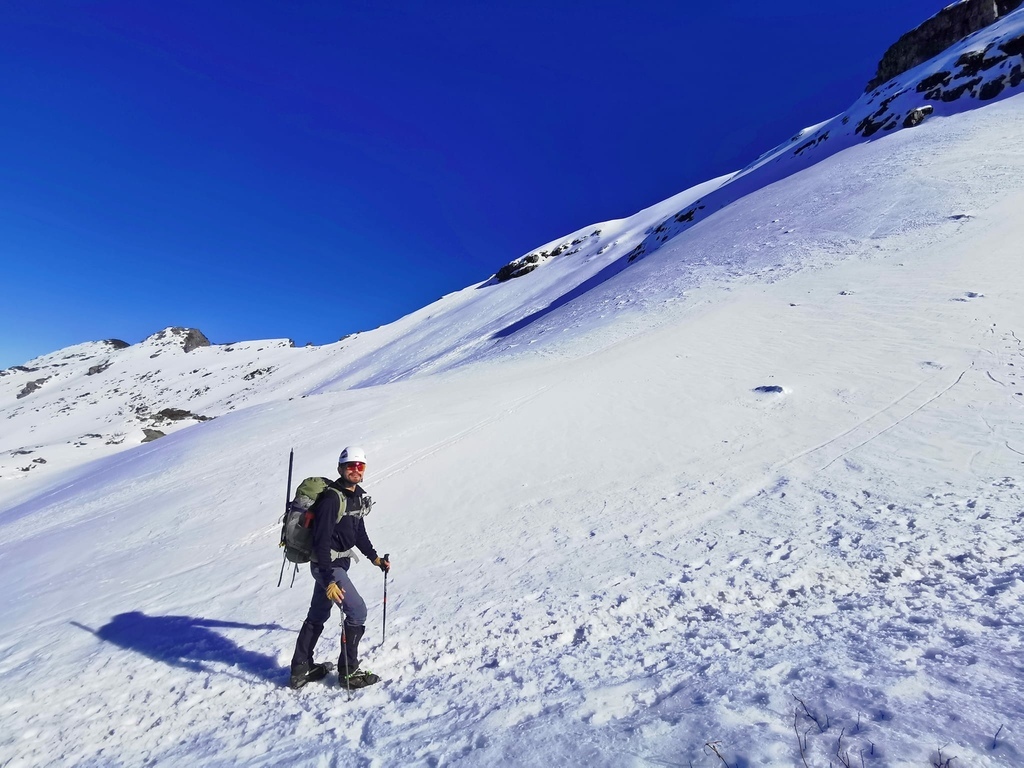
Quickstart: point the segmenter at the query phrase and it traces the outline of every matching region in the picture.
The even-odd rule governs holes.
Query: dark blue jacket
[[[337,553],[345,552],[355,547],[372,562],[378,556],[366,532],[361,499],[366,493],[358,484],[353,492],[340,485],[339,478],[328,485],[332,488],[337,489],[346,501],[346,514],[337,520],[341,501],[338,494],[328,489],[324,490],[310,509],[314,514],[313,537],[313,552],[319,572],[326,584],[334,580],[332,573],[334,567],[348,568],[351,560],[347,557],[332,558],[332,550]]]

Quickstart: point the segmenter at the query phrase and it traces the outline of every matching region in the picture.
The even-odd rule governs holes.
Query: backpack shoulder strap
[[[328,482],[322,493],[330,491],[337,495],[339,501],[339,505],[336,517],[336,525],[345,516],[347,509],[347,497],[333,483]]]

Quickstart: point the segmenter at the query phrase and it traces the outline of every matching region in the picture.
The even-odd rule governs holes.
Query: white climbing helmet
[[[351,462],[359,462],[366,463],[366,455],[363,448],[355,446],[350,446],[345,448],[344,448],[340,455],[338,463],[341,465]]]

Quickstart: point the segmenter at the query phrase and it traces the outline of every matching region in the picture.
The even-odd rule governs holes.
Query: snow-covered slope
[[[1021,626],[1024,622],[1024,472],[1024,272],[1020,260],[1024,195],[1024,100],[1013,96],[863,141],[752,188],[632,261],[628,257],[661,221],[735,183],[716,180],[629,219],[586,228],[537,252],[585,238],[520,278],[471,286],[390,325],[323,348],[292,348],[284,341],[183,350],[176,332],[121,350],[97,343],[47,356],[0,379],[4,394],[53,376],[3,412],[38,453],[57,449],[59,435],[118,429],[139,391],[151,414],[171,406],[214,418],[141,446],[97,449],[67,447],[59,458],[0,483],[0,762],[11,765],[719,765],[1012,766],[1024,764]],[[288,449],[296,448],[297,476],[330,472],[340,446],[360,442],[371,454],[366,486],[378,502],[367,523],[377,549],[392,553],[386,638],[381,638],[381,574],[363,561],[351,573],[371,604],[366,662],[387,681],[349,700],[333,681],[294,692],[284,687],[295,633],[305,614],[311,579],[300,571],[294,589],[278,588],[277,519],[283,502]],[[317,657],[335,656],[338,628],[328,626]],[[179,403],[208,370],[209,391]],[[94,431],[90,412],[111,415]]]
[[[6,419],[0,446],[0,482],[17,478],[17,473],[59,471],[102,455],[136,445],[153,437],[217,416],[249,401],[259,377],[274,371],[276,361],[291,344],[287,341],[247,342],[229,345],[192,347],[188,329],[168,328],[133,346],[116,340],[79,344],[0,372],[0,411]]]
[[[655,250],[662,244],[738,199],[779,179],[784,178],[851,146],[897,131],[917,126],[927,119],[955,114],[1019,93],[1024,76],[1024,13],[1016,11],[964,39],[937,56],[905,72],[863,95],[846,111],[817,125],[800,130],[786,142],[763,154],[709,194],[703,195],[661,222],[629,257],[635,259]]]
[[[280,399],[348,388],[367,387],[451,368],[476,359],[495,347],[503,351],[515,345],[513,327],[536,310],[569,299],[575,290],[622,268],[621,255],[642,239],[652,224],[721,182],[714,179],[626,219],[595,225],[549,246],[550,251],[581,238],[584,245],[527,279],[502,284],[493,279],[452,294],[387,326],[347,337],[332,345],[296,347],[287,339],[195,345],[189,343],[190,329],[168,328],[133,346],[115,341],[90,342],[63,349],[0,372],[0,417],[6,425],[0,436],[0,498],[10,484],[35,486],[34,480],[140,444],[154,429],[166,434],[241,408]]]
[[[495,278],[450,295],[387,326],[321,347],[293,348],[289,341],[277,340],[200,347],[185,355],[171,328],[123,351],[102,342],[71,347],[0,373],[0,415],[8,424],[0,439],[0,485],[46,474],[139,444],[151,428],[166,433],[255,403],[343,388],[366,387],[445,370],[522,347],[550,342],[521,331],[554,312],[571,328],[603,328],[606,318],[626,306],[617,298],[598,303],[578,300],[682,233],[748,195],[853,146],[942,115],[950,115],[1018,93],[1024,74],[1024,14],[1016,12],[862,97],[847,112],[800,132],[737,173],[701,184],[625,219],[591,225],[527,253],[499,272],[523,276],[503,282]],[[681,262],[673,268],[673,280],[699,266],[688,249],[679,250]],[[736,262],[736,254],[719,252],[703,257],[717,266]],[[178,419],[160,418],[169,409]]]

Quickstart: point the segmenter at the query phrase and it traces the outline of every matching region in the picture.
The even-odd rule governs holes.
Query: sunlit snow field
[[[301,349],[268,348],[260,359],[293,368],[286,387],[163,439],[43,475],[0,481],[0,764],[9,765],[715,766],[835,765],[896,766],[1018,766],[1024,764],[1024,504],[1024,222],[1024,101],[1017,97],[858,145],[733,203],[639,261],[562,303],[557,261],[507,285],[470,287],[373,334],[423,342],[382,344],[355,369],[331,366],[329,349],[312,365],[293,363]],[[305,570],[279,588],[278,535],[290,448],[296,451],[296,477],[332,472],[339,448],[358,442],[370,453],[365,485],[377,503],[366,523],[376,548],[391,555],[386,637],[382,639],[382,574],[363,561],[351,573],[371,605],[364,657],[385,683],[350,697],[334,679],[293,692],[286,687],[290,655],[313,583]],[[317,656],[336,658],[339,628],[331,623]]]

